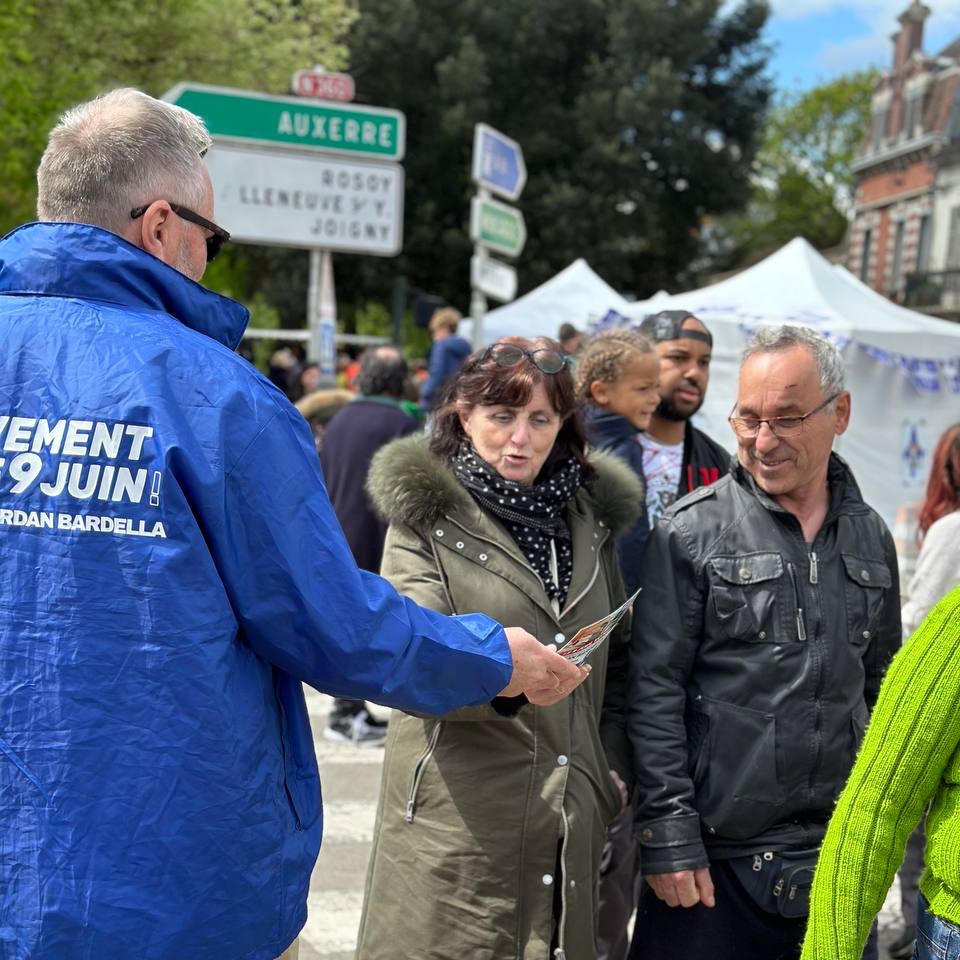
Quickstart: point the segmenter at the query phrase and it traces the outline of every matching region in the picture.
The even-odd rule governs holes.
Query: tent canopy
[[[592,270],[586,260],[581,258],[575,261],[551,279],[514,301],[487,313],[483,322],[480,346],[506,336],[544,336],[556,338],[561,324],[569,323],[584,333],[611,309],[621,313],[627,308],[627,301]],[[471,325],[465,320],[461,327],[464,337],[472,339]]]
[[[796,238],[761,262],[717,284],[666,298],[659,294],[647,301],[632,303],[622,312],[626,317],[639,319],[663,309],[688,309],[709,324],[736,322],[752,327],[785,323],[808,326],[840,337],[851,336],[888,349],[914,349],[919,335],[934,338],[944,346],[958,343],[959,326],[896,305],[855,278],[845,267],[832,265],[804,239]]]
[[[898,506],[922,498],[928,473],[930,455],[942,431],[960,419],[960,326],[899,307],[864,285],[843,267],[833,266],[803,239],[795,239],[760,263],[715,285],[672,296],[627,305],[621,323],[638,323],[646,316],[664,309],[687,309],[703,321],[715,336],[711,381],[697,424],[732,451],[735,441],[726,419],[734,403],[740,355],[749,336],[759,327],[789,324],[811,327],[832,341],[842,351],[853,411],[850,427],[835,447],[850,463],[866,499],[892,525]]]

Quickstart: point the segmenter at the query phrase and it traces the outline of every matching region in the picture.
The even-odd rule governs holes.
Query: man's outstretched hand
[[[498,694],[506,698],[525,694],[530,703],[546,706],[554,704],[564,699],[589,676],[590,667],[578,667],[557,654],[555,645],[544,645],[521,627],[504,628],[513,659],[513,672],[510,683]]]

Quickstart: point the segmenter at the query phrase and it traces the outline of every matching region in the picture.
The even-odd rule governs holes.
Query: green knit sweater
[[[902,860],[906,839],[919,822],[928,801],[933,801],[927,821],[926,869],[920,887],[933,913],[960,925],[960,588],[956,588],[932,610],[923,623],[894,659],[884,681],[859,755],[829,824],[813,884],[809,924],[802,954],[803,960],[859,960],[869,931]]]

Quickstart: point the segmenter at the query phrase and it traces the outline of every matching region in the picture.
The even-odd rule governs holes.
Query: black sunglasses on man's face
[[[168,202],[171,209],[177,216],[198,225],[207,230],[211,231],[213,235],[206,238],[207,262],[211,262],[219,253],[224,243],[230,239],[230,235],[228,231],[184,206],[172,202]],[[136,219],[144,215],[150,204],[146,204],[130,211],[131,219]]]

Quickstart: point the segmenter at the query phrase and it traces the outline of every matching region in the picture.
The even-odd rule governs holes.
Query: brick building
[[[900,29],[893,36],[893,67],[880,75],[873,96],[871,126],[853,168],[856,174],[855,213],[849,236],[848,268],[872,288],[894,300],[946,315],[960,311],[960,38],[935,56],[922,52],[924,25],[931,9],[916,0],[899,16]]]

